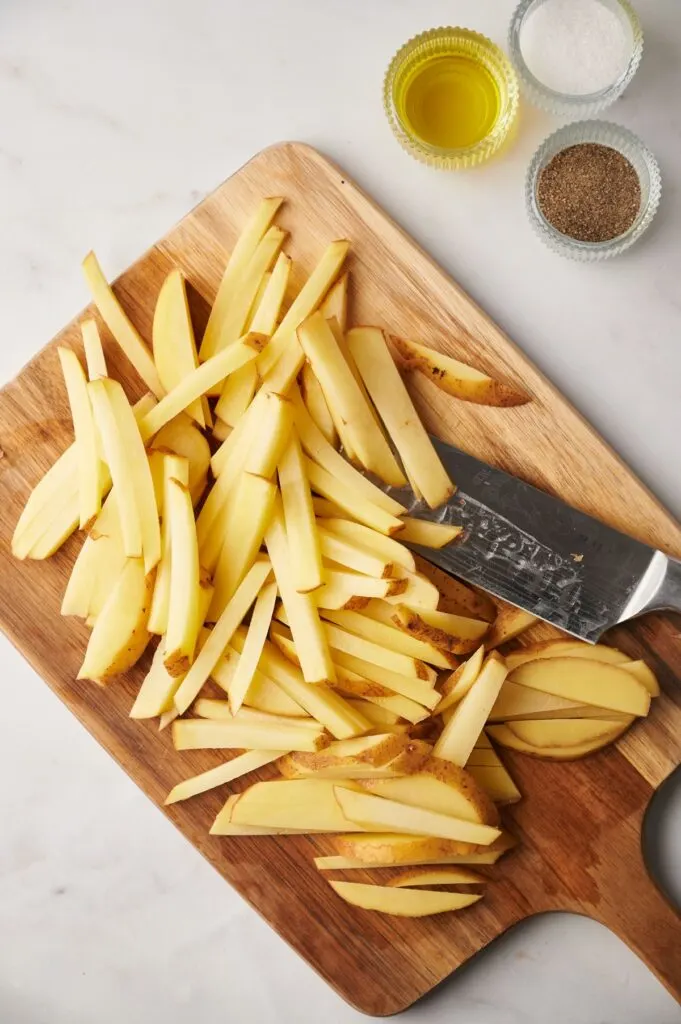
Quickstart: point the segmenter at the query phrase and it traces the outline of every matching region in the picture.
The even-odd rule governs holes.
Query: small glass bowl
[[[383,89],[384,109],[393,132],[403,148],[418,160],[440,169],[452,170],[473,167],[490,158],[501,146],[508,136],[518,111],[518,82],[512,65],[501,49],[485,36],[463,28],[444,27],[424,32],[405,43],[392,59],[385,76]],[[441,56],[461,56],[482,65],[494,80],[499,93],[500,111],[489,133],[471,146],[459,148],[442,148],[428,143],[414,132],[399,116],[394,97],[416,68],[434,58]]]
[[[527,17],[548,0],[521,0],[514,12],[510,25],[508,39],[508,49],[520,81],[522,91],[531,103],[554,114],[565,114],[577,117],[592,117],[613,103],[625,90],[634,76],[642,59],[643,47],[643,34],[638,15],[628,0],[600,0],[604,5],[620,16],[631,32],[632,46],[629,62],[620,77],[601,91],[585,94],[563,93],[550,88],[534,76],[526,64],[521,45],[522,30]]]
[[[548,247],[563,256],[582,261],[598,261],[621,254],[640,238],[650,224],[658,207],[661,195],[661,178],[658,164],[654,156],[638,137],[623,127],[604,121],[590,120],[566,125],[547,138],[534,155],[526,176],[525,195],[527,213],[534,230]],[[544,216],[537,202],[536,193],[539,177],[542,171],[558,152],[580,143],[595,143],[613,148],[623,155],[633,166],[638,176],[641,190],[641,205],[636,219],[625,233],[607,241],[596,243],[577,240],[558,231]]]

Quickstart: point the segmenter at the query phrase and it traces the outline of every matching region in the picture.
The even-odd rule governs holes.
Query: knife
[[[457,540],[440,550],[413,545],[408,546],[433,564],[583,640],[595,643],[609,627],[653,610],[671,609],[681,612],[681,563],[577,510],[558,499],[433,437],[441,461],[459,488],[447,504],[431,511],[420,502],[413,503],[410,512],[432,521],[463,526],[463,532]],[[404,503],[404,491],[383,487]]]

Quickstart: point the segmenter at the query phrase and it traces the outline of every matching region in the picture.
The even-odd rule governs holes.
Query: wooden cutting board
[[[315,853],[332,851],[332,840],[311,837],[211,838],[207,830],[227,795],[224,788],[164,811],[206,858],[345,999],[368,1014],[385,1015],[404,1009],[513,924],[541,911],[564,910],[585,914],[611,927],[644,959],[677,998],[681,998],[681,921],[648,876],[641,854],[641,824],[652,793],[678,764],[681,741],[681,636],[678,619],[653,615],[608,637],[630,655],[645,658],[658,674],[665,690],[648,719],[636,725],[615,747],[577,763],[555,764],[509,755],[508,763],[525,797],[507,816],[522,845],[488,872],[493,879],[482,902],[461,913],[417,920],[386,917],[344,905],[311,862]],[[532,404],[505,411],[456,402],[419,377],[412,382],[421,413],[431,431],[645,541],[681,557],[681,529],[608,447],[477,306],[401,230],[336,167],[308,146],[284,143],[259,154],[188,215],[119,279],[115,289],[142,335],[149,340],[156,294],[170,267],[181,266],[191,283],[193,312],[200,337],[227,256],[248,213],[263,195],[286,196],[280,223],[292,233],[287,248],[303,274],[309,271],[325,243],[340,236],[352,239],[352,322],[374,323],[441,348],[526,387],[534,397]],[[127,718],[144,665],[104,690],[74,680],[88,635],[80,621],[59,617],[61,596],[80,541],[75,537],[48,563],[14,562],[9,553],[10,536],[29,490],[73,437],[55,346],[57,342],[80,349],[78,316],[0,395],[0,626],[48,684],[158,806],[174,783],[220,761],[211,752],[175,753],[167,733],[159,735],[156,723],[136,723]],[[105,338],[109,366],[136,397],[143,389],[109,337]]]

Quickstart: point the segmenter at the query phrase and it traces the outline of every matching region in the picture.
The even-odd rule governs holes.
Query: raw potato
[[[150,391],[159,399],[164,395],[164,390],[150,351],[138,332],[127,316],[106,279],[94,253],[90,251],[83,261],[82,268],[95,305],[114,338]]]
[[[382,646],[411,658],[415,658],[442,669],[449,669],[457,662],[452,656],[428,643],[405,633],[376,619],[352,610],[336,611],[326,611],[321,614],[323,618],[346,630]]]
[[[489,880],[480,874],[461,867],[442,867],[407,871],[391,879],[386,885],[399,888],[413,886],[476,884],[484,884]]]
[[[347,326],[347,316],[349,275],[346,271],[336,282],[328,292],[320,307],[320,311],[327,320],[335,320],[340,330],[345,333]]]
[[[200,581],[200,571],[196,530],[190,493],[185,482],[170,476],[167,481],[164,506],[164,517],[168,522],[170,559],[168,610],[165,643],[165,667],[172,676],[182,675],[187,672],[193,659],[199,632],[203,624],[199,617],[200,601],[199,597]],[[168,460],[180,461],[178,456],[168,456]],[[188,480],[188,465],[184,477]]]
[[[344,539],[349,543],[379,554],[385,558],[386,562],[401,566],[413,572],[416,568],[414,557],[408,549],[401,543],[403,526],[398,528],[398,539],[388,536],[359,522],[353,522],[343,518],[325,518],[323,525],[328,532]]]
[[[115,501],[115,494],[110,492],[75,561],[65,592],[61,608],[61,615],[75,615],[85,619],[90,615],[98,615],[106,603],[113,583],[123,570],[126,560],[121,533],[120,522]]]
[[[612,722],[610,726],[610,730],[581,743],[570,746],[544,746],[538,747],[529,743],[514,732],[513,728],[517,723],[489,726],[489,733],[493,740],[502,745],[529,755],[550,760],[573,760],[584,757],[602,748],[615,740],[629,727],[629,722]],[[536,721],[525,725],[539,725],[540,723]],[[564,723],[555,723],[551,720],[551,725]]]
[[[651,698],[650,694],[638,680],[618,666],[602,662],[590,661],[580,658],[559,657],[526,663],[515,670],[509,677],[510,681],[521,685],[570,700],[633,715],[644,716],[648,714]]]
[[[327,561],[350,569],[358,573],[378,579],[393,579],[399,570],[397,566],[365,548],[359,547],[327,531],[325,527],[318,524],[317,527],[323,556]]]
[[[374,531],[388,535],[401,532],[402,527],[401,521],[380,507],[353,491],[348,491],[345,484],[337,479],[333,475],[310,459],[305,458],[305,466],[310,485],[314,491],[339,505],[343,511]]]
[[[660,695],[661,691],[657,678],[647,664],[643,661],[632,661],[620,664],[619,667],[633,676],[647,689],[652,698]]]
[[[187,376],[198,367],[198,358],[188,303],[184,276],[180,270],[172,270],[166,278],[159,293],[154,314],[152,333],[153,358],[162,385],[166,392],[171,392]],[[197,400],[187,407],[187,414],[202,427],[206,426],[201,400]]]
[[[486,848],[467,843],[424,836],[389,833],[374,833],[366,835],[338,835],[333,844],[340,855],[364,867],[415,866],[422,864],[470,863],[491,864],[516,845],[516,840],[509,833],[504,833]]]
[[[456,818],[419,807],[413,807],[397,801],[351,790],[340,784],[335,787],[336,797],[345,817],[351,822],[361,825],[368,831],[377,831],[381,828],[389,828],[395,831],[461,841],[485,846],[490,844],[501,834],[499,829],[490,826]]]
[[[304,403],[312,419],[329,443],[336,448],[338,444],[338,436],[335,425],[321,387],[309,363],[305,363],[301,372],[300,388]]]
[[[72,350],[62,347],[57,347],[67,392],[73,423],[78,462],[80,529],[88,530],[100,511],[102,495],[99,450],[94,418],[85,374],[76,355]]]
[[[234,720],[187,719],[181,718],[173,722],[173,742],[177,750],[214,749],[269,749],[283,751],[298,750],[312,752],[321,748],[326,741],[321,726],[316,732],[306,726],[296,726],[288,719],[284,725],[279,719],[272,722],[265,720]]]
[[[337,832],[352,831],[354,825],[346,820],[335,797],[336,784],[331,780],[313,779],[288,779],[256,783],[243,793],[233,805],[231,818],[234,823],[241,824],[291,829],[308,832]],[[361,826],[354,826],[357,831],[362,831]]]
[[[331,881],[330,885],[346,902],[362,909],[375,911],[400,917],[421,917],[451,911],[461,910],[473,904],[482,897],[478,894],[471,894],[404,889],[361,883]]]
[[[519,389],[491,378],[462,362],[423,345],[392,336],[391,341],[403,368],[408,371],[415,370],[428,377],[437,387],[451,395],[462,400],[484,405],[507,407],[525,404],[530,401],[530,397]]]
[[[273,613],[277,595],[277,585],[273,582],[264,586],[257,597],[241,655],[238,658],[238,663],[228,691],[230,708],[233,714],[237,713],[246,699],[255,677],[266,639]]]
[[[142,655],[150,638],[147,626],[153,583],[153,574],[145,574],[143,560],[131,558],[127,561],[104,606],[91,633],[84,659],[77,678],[103,682],[133,666]]]
[[[400,577],[407,580],[407,588],[401,596],[388,596],[385,600],[391,604],[404,604],[420,613],[422,608],[433,612],[437,609],[440,599],[440,595],[438,589],[426,576],[419,572],[411,572],[405,569],[400,569]],[[394,626],[396,624],[391,619],[390,624]]]
[[[463,527],[405,516],[403,519],[404,527],[400,534],[400,542],[437,549],[441,549],[454,541],[463,532]]]
[[[577,640],[551,640],[531,645],[509,653],[504,656],[510,672],[526,662],[555,657],[578,657],[620,665],[629,661],[626,655],[614,648],[599,644],[593,645]]]
[[[517,721],[510,724],[506,727],[522,741],[536,747],[558,748],[578,746],[610,736],[614,733],[618,734],[635,720],[632,715],[627,722],[623,723],[618,721],[577,719]]]
[[[454,654],[468,653],[476,648],[481,638],[488,632],[489,626],[486,622],[435,610],[425,609],[415,610],[402,603],[393,610],[392,620],[396,627],[434,645],[450,651]]]
[[[385,687],[393,693],[433,710],[439,701],[439,693],[425,681],[397,673],[353,655],[345,653],[339,650],[335,650],[333,655],[335,664],[342,669],[348,669],[366,679]]]
[[[499,611],[485,640],[486,650],[491,650],[512,639],[519,635],[537,622],[537,617],[521,609],[510,606],[505,606]]]
[[[284,756],[277,764],[282,775],[287,778],[304,778],[308,777],[341,780],[349,779],[356,780],[393,778],[410,774],[418,770],[430,753],[430,746],[422,741],[407,739],[406,746],[386,764],[376,765],[357,756],[346,758],[343,764],[328,763],[328,758],[324,760],[324,755],[330,748],[322,751],[320,756],[294,753]]]
[[[305,462],[297,435],[293,432],[278,465],[278,476],[284,515],[286,533],[295,579],[296,589],[303,594],[317,590],[324,584],[321,551],[309,484],[305,469]]]
[[[507,675],[507,668],[503,658],[493,652],[486,660],[477,678],[466,695],[456,707],[454,713],[434,747],[435,756],[448,760],[461,767],[465,765],[480,735]]]
[[[406,481],[339,347],[332,331],[320,312],[309,317],[298,330],[298,338],[331,407],[336,409],[347,427],[353,449],[365,467],[389,484],[395,486],[403,486]]]
[[[449,478],[413,404],[389,351],[382,331],[378,328],[360,327],[349,331],[347,338],[348,346],[371,398],[401,458],[410,480],[432,509],[446,502],[455,490],[455,486]]]
[[[403,593],[406,588],[406,581],[374,578],[354,572],[323,568],[324,583],[315,596],[317,607],[326,610],[365,610],[371,598],[380,598],[388,596],[395,592]]]
[[[296,768],[308,768],[312,774],[323,768],[343,769],[360,763],[375,767],[382,767],[394,760],[397,756],[409,746],[409,736],[387,733],[338,741],[330,744],[317,754],[296,756],[292,759]]]
[[[468,770],[478,784],[496,804],[503,805],[518,802],[522,796],[509,773],[506,767],[468,766]]]
[[[197,505],[202,496],[206,486],[210,464],[210,446],[202,433],[185,414],[181,414],[168,423],[157,433],[151,446],[151,450],[170,451],[187,459],[189,466],[188,484],[193,504]]]
[[[88,375],[88,379],[92,380],[109,376],[102,344],[95,319],[86,319],[81,324],[81,331]]]
[[[507,678],[489,716],[489,721],[494,722],[530,718],[583,717],[588,706],[520,685]],[[591,712],[602,713],[607,716],[614,714],[603,709],[591,708]]]
[[[251,750],[236,756],[226,763],[218,766],[186,780],[176,785],[166,797],[165,804],[168,805],[185,800],[240,778],[249,773],[275,761],[281,756],[280,751],[272,750]]]
[[[482,644],[473,655],[465,662],[460,665],[445,681],[441,687],[442,697],[436,711],[440,714],[452,707],[465,697],[479,676],[482,666],[485,652]]]

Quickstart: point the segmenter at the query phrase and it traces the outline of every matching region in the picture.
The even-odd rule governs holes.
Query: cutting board
[[[570,910],[604,922],[637,952],[677,998],[681,998],[681,921],[648,876],[641,853],[641,826],[651,795],[678,764],[681,739],[681,634],[672,617],[651,616],[607,638],[635,657],[644,657],[658,674],[665,691],[647,720],[636,725],[616,746],[578,763],[554,764],[508,754],[507,761],[525,797],[506,817],[521,846],[488,871],[493,879],[481,903],[461,913],[416,920],[387,917],[346,906],[328,887],[327,876],[314,869],[313,855],[334,850],[329,837],[212,838],[207,830],[227,795],[224,788],[163,810],[163,798],[176,782],[220,761],[210,752],[177,753],[155,723],[134,723],[127,716],[146,663],[103,690],[75,679],[88,633],[79,621],[59,617],[60,598],[81,540],[74,537],[47,563],[15,562],[9,554],[10,535],[30,488],[73,438],[56,350],[56,342],[80,349],[78,317],[0,393],[0,626],[47,683],[134,780],[249,903],[350,1003],[369,1014],[386,1015],[406,1008],[512,925],[538,912]],[[155,299],[165,274],[177,265],[192,284],[191,302],[198,333],[203,328],[226,258],[248,213],[263,195],[287,197],[279,222],[292,233],[287,248],[295,260],[300,281],[327,242],[340,236],[352,239],[352,322],[377,324],[445,350],[529,389],[534,402],[511,410],[490,409],[457,402],[416,376],[413,392],[426,425],[436,434],[643,540],[681,557],[681,529],[610,449],[472,300],[338,168],[308,146],[291,143],[264,150],[221,186],[119,278],[115,290],[141,333],[149,340]],[[143,388],[110,338],[104,334],[109,367],[136,398]]]

